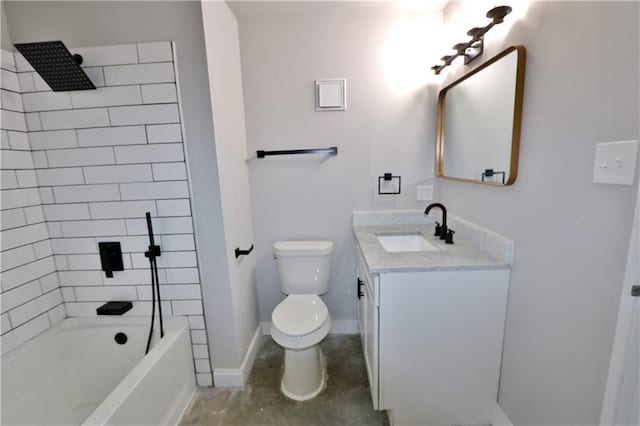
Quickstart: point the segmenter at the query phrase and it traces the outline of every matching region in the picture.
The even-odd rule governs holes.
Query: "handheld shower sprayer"
[[[162,298],[161,300],[157,263],[156,258],[161,255],[161,247],[155,244],[153,229],[150,212],[146,212],[146,219],[149,242],[148,250],[143,254],[149,259],[151,276],[152,298],[152,310],[150,328],[145,352],[145,356],[149,351],[154,327],[155,313],[156,297],[157,295],[158,315],[160,330],[160,338],[164,338],[164,333],[162,311]]]

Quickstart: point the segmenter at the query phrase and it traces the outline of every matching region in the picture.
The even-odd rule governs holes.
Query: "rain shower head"
[[[68,91],[96,89],[95,85],[91,81],[79,65],[83,62],[81,55],[72,55],[62,41],[47,41],[44,42],[14,44],[17,49],[51,88],[54,91]]]

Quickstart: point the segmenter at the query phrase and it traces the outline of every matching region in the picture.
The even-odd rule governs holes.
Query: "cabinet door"
[[[373,405],[374,409],[378,409],[379,404],[378,353],[378,307],[373,296],[377,285],[377,275],[370,275],[367,270],[364,261],[360,252],[358,250],[358,276],[362,283],[359,287],[360,296],[357,303],[357,312],[363,350]]]
[[[358,296],[358,293],[356,293],[357,317],[359,330],[361,338],[363,349],[363,351],[366,346],[366,341],[365,343],[366,337],[365,332],[366,328],[365,321],[366,323],[365,306],[365,300],[364,296]],[[361,289],[363,286],[357,286]],[[358,292],[363,290],[355,290]],[[357,279],[360,280],[360,278]]]
[[[362,267],[360,261],[358,261],[357,269],[356,294],[356,307],[359,331],[360,333],[363,350],[366,346],[366,337],[365,332],[366,328],[365,323],[366,322],[365,307],[364,289],[365,285],[358,283],[363,283],[366,278],[365,272]]]
[[[374,305],[374,300],[368,286],[364,285],[364,315],[365,319],[364,324],[365,328],[364,353],[369,381],[372,400],[374,409],[378,409],[378,319],[378,308]]]
[[[380,339],[380,406],[402,414],[402,422],[409,424],[451,425],[490,424],[497,397],[509,276],[509,270],[468,270],[395,273],[383,274],[380,279],[379,335]]]

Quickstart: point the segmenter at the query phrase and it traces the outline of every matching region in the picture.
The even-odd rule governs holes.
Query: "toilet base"
[[[326,386],[326,368],[321,350],[318,344],[305,349],[291,349],[285,348],[285,354],[284,373],[281,386],[282,393],[289,398],[298,401],[303,401],[311,399],[315,397],[323,391]]]

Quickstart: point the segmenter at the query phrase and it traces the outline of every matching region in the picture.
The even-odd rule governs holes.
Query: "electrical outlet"
[[[417,201],[431,201],[433,198],[433,185],[418,185],[417,188]]]

